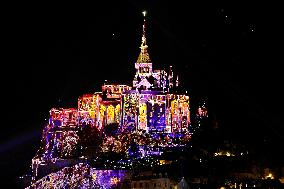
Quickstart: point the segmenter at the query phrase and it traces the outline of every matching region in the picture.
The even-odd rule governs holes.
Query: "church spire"
[[[141,51],[138,58],[137,63],[151,63],[151,60],[147,51],[148,45],[147,47],[146,40],[145,29],[146,21],[145,19],[146,15],[146,11],[143,11],[142,13],[144,17],[143,29],[142,38],[141,46],[140,47]]]

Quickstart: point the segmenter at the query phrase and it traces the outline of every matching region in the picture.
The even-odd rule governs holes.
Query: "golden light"
[[[111,180],[111,184],[113,185],[117,185],[119,182],[120,181],[119,178],[115,177],[112,177]]]
[[[95,172],[92,176],[93,180],[97,180],[96,179],[97,176]]]
[[[274,177],[272,173],[270,173],[264,178],[269,179],[274,179]]]

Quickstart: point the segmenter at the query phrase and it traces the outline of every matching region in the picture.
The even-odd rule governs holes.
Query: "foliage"
[[[93,147],[97,147],[101,144],[102,140],[101,133],[97,128],[97,127],[92,126],[88,124],[88,125],[83,126],[79,132],[80,142],[81,145],[83,149],[84,149],[91,146]]]
[[[119,124],[117,123],[111,123],[107,125],[104,127],[104,132],[106,136],[113,136],[113,138],[116,134],[117,133]]]

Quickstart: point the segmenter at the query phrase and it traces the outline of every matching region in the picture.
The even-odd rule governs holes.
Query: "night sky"
[[[181,82],[191,95],[193,104],[203,97],[208,99],[210,113],[216,120],[227,136],[248,144],[272,146],[281,153],[284,139],[283,128],[283,81],[282,74],[283,52],[280,15],[276,5],[244,4],[210,4],[176,3],[164,1],[107,1],[96,5],[80,4],[19,4],[10,7],[2,25],[5,35],[2,34],[5,60],[2,60],[2,74],[1,74],[3,102],[0,145],[1,165],[5,169],[10,168],[6,174],[23,174],[37,150],[44,121],[52,107],[76,107],[78,95],[99,91],[104,80],[126,83],[131,83],[135,72],[134,65],[140,51],[141,36],[143,20],[142,11],[147,10],[146,34],[149,54],[152,60],[154,69],[167,68],[172,65],[179,74]]]

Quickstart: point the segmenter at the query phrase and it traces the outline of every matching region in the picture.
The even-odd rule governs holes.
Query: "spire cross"
[[[146,19],[145,21],[146,13],[148,12],[144,11],[142,13],[144,17],[143,30],[142,43],[141,47],[144,46],[146,46],[146,40],[145,31]]]

